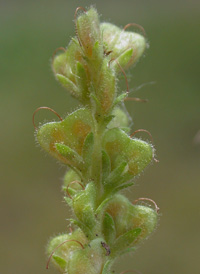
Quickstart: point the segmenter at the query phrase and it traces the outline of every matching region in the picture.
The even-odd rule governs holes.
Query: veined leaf
[[[141,233],[141,229],[140,228],[136,228],[136,229],[131,230],[122,235],[116,239],[115,243],[113,244],[111,252],[112,256],[115,256],[119,254],[125,249],[131,245],[137,238],[140,234]]]

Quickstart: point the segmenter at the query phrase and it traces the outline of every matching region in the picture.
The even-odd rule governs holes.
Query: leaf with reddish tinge
[[[44,149],[48,152],[53,156],[62,162],[73,166],[75,161],[78,159],[78,162],[81,163],[82,151],[86,136],[93,131],[93,125],[92,118],[91,114],[88,109],[80,109],[67,116],[64,120],[60,122],[54,122],[45,124],[38,129],[37,136],[38,141],[42,147]]]
[[[118,128],[114,128],[107,131],[104,136],[103,141],[103,147],[105,151],[106,151],[110,158],[111,164],[111,171],[119,167],[122,161],[127,163],[127,171],[133,177],[137,175],[151,162],[153,155],[153,148],[151,144],[135,138],[133,139],[129,137],[126,133]]]

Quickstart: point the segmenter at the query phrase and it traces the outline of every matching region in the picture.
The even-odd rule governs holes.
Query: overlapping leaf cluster
[[[47,249],[48,254],[52,256],[52,261],[61,273],[78,274],[110,274],[112,264],[117,257],[124,253],[132,250],[154,230],[157,222],[157,212],[149,207],[141,205],[134,205],[119,191],[133,185],[133,180],[152,160],[154,152],[152,145],[139,139],[132,138],[128,135],[129,129],[129,119],[125,111],[121,107],[121,103],[127,94],[119,91],[117,87],[118,76],[121,71],[127,69],[137,61],[142,54],[146,46],[145,38],[137,33],[125,31],[109,23],[100,23],[98,14],[93,7],[79,15],[76,20],[76,38],[72,39],[66,51],[57,55],[53,61],[53,70],[58,81],[81,103],[82,107],[69,115],[62,121],[44,124],[37,130],[37,139],[41,146],[54,157],[69,167],[65,177],[63,189],[66,195],[65,200],[72,209],[74,215],[70,222],[73,229],[70,233],[60,235],[50,241]]]

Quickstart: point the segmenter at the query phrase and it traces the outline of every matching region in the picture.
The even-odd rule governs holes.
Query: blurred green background
[[[1,1],[0,6],[0,106],[1,116],[0,153],[1,184],[0,197],[1,206],[0,245],[1,252],[0,261],[0,274],[41,274],[46,273],[45,245],[50,237],[67,230],[67,219],[71,214],[63,201],[63,196],[60,190],[65,169],[44,153],[35,142],[31,115],[38,106],[50,106],[63,116],[79,106],[55,80],[50,67],[50,58],[54,50],[58,47],[67,45],[71,37],[75,35],[73,20],[76,6],[86,7],[95,4],[102,19],[122,26],[134,21],[145,28],[150,45],[144,57],[128,75],[131,76],[130,88],[136,88],[144,83],[155,81],[155,85],[148,85],[134,93],[135,97],[149,98],[149,103],[126,102],[126,106],[134,120],[134,130],[141,128],[147,129],[152,133],[160,162],[149,167],[137,181],[136,186],[126,192],[131,200],[141,197],[149,197],[155,200],[161,209],[161,216],[158,228],[154,235],[139,248],[135,254],[123,257],[115,266],[116,273],[126,269],[136,269],[145,274],[200,274],[199,257],[200,235],[200,137],[196,135],[200,128],[200,34],[200,1],[191,0],[187,1],[147,1],[115,0],[88,1],[49,0],[31,1]],[[43,110],[36,115],[36,123],[56,119],[52,113]],[[125,80],[121,76],[121,88],[126,89]],[[57,273],[52,266],[47,273]],[[142,133],[140,134],[145,139],[149,137]]]

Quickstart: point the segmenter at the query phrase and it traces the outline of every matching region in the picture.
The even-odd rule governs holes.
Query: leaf
[[[68,169],[64,177],[63,188],[64,191],[66,191],[66,187],[72,182],[74,181],[78,181],[81,182],[81,178],[80,177],[73,169],[69,169],[69,171]],[[74,186],[71,185],[71,187],[75,188],[74,187]],[[77,187],[77,184],[76,185]]]
[[[82,155],[85,165],[86,169],[89,171],[92,161],[92,156],[94,145],[94,135],[91,131],[86,137],[84,142],[82,151]]]
[[[107,153],[103,150],[102,151],[102,181],[104,185],[104,182],[109,175],[111,170],[111,166],[110,159]]]
[[[116,115],[109,115],[105,117],[104,120],[104,125],[107,126],[112,120],[115,116]]]
[[[124,249],[130,246],[137,238],[140,234],[141,232],[141,228],[137,228],[132,230],[131,230],[125,233],[116,239],[116,240],[111,250],[111,257],[116,256],[121,253]]]
[[[76,167],[79,169],[83,169],[83,165],[84,163],[82,157],[75,151],[69,147],[63,144],[59,143],[55,143],[56,150],[60,153],[60,155],[64,157],[65,158],[67,163],[71,166]]]
[[[111,196],[107,198],[103,200],[103,201],[98,207],[96,210],[96,212],[95,212],[97,215],[101,213],[102,215],[103,209],[107,204],[113,197]]]
[[[76,81],[78,89],[82,97],[82,101],[86,104],[89,99],[89,94],[88,85],[88,81],[85,69],[82,63],[78,62],[77,61],[76,75],[77,73]]]
[[[133,55],[133,49],[131,48],[129,49],[128,49],[119,56],[116,60],[118,62],[112,62],[111,65],[114,70],[115,68],[115,70],[117,73],[121,72],[119,65],[123,68],[127,68],[126,67],[131,60],[131,59]]]
[[[113,220],[112,216],[108,213],[106,211],[103,221],[103,231],[104,237],[107,243],[110,245],[113,243],[116,237],[116,233],[114,220]]]
[[[103,44],[101,42],[97,41],[96,41],[93,47],[93,53],[92,51],[93,56],[92,57],[94,61],[94,64],[95,72],[97,72],[97,74],[100,69],[103,57]]]
[[[124,100],[124,98],[128,97],[127,96],[127,93],[123,93],[120,95],[114,100],[113,107],[117,105],[119,103]]]
[[[66,65],[67,61],[66,52],[62,53],[59,53],[61,54],[55,56],[52,61],[53,61],[52,66],[53,66],[53,70],[55,74],[67,75],[67,69]]]
[[[60,153],[56,148],[56,144],[61,144],[66,146],[73,150],[81,156],[82,152],[83,145],[86,137],[93,129],[93,122],[91,114],[89,110],[83,108],[74,112],[65,118],[62,122],[58,122],[48,123],[40,127],[37,133],[37,137],[38,141],[42,147],[44,149],[56,158],[66,164],[69,164],[69,160],[68,160],[62,155],[64,153],[64,147],[60,148]],[[63,149],[63,153],[62,152]]]
[[[106,151],[110,158],[112,170],[116,169],[122,161],[128,163],[128,172],[132,178],[137,175],[152,161],[153,153],[153,149],[151,145],[141,140],[136,138],[132,139],[123,131],[118,128],[112,128],[105,133],[103,140],[103,147],[105,151]]]
[[[112,128],[117,127],[115,128],[120,128],[129,127],[130,121],[129,117],[126,111],[120,107],[115,107],[112,112],[112,114],[114,117],[110,123],[109,123],[107,128],[111,129]]]
[[[77,189],[76,189],[69,187],[68,186],[68,191],[71,196],[75,195],[77,193]],[[66,192],[67,191],[67,187],[65,187],[62,189]],[[81,190],[82,190],[82,189],[81,188]]]
[[[121,177],[122,174],[127,172],[128,171],[127,166],[128,168],[127,162],[122,162],[121,164],[112,171],[105,182],[105,184],[104,185],[106,190],[111,189],[113,189],[117,184],[118,186],[118,182]]]
[[[113,194],[119,191],[129,187],[135,184],[133,183],[135,182],[128,182],[130,183],[126,183],[118,186],[119,187],[114,188],[112,192]]]
[[[60,266],[64,271],[67,263],[64,259],[59,256],[55,255],[52,256],[52,257],[59,266]]]
[[[93,104],[94,110],[96,107],[96,112],[100,112],[101,108],[101,104],[99,100],[95,94],[93,93],[91,93],[90,95],[91,101],[92,106]]]
[[[90,227],[89,229],[85,224],[78,220],[73,219],[69,219],[70,223],[71,223],[77,226],[82,230],[86,237],[92,237],[92,234],[93,236],[91,229],[90,231]]]
[[[80,94],[78,93],[80,93],[76,85],[68,78],[61,74],[58,74],[57,72],[56,76],[59,82],[73,95],[77,98],[81,97],[80,96]]]
[[[73,206],[74,212],[77,218],[89,228],[92,230],[96,223],[96,220],[94,212],[95,201],[96,191],[95,186],[93,182],[89,182],[91,183],[88,183],[84,191],[77,193],[73,200]]]
[[[66,196],[65,195],[64,199],[67,204],[71,207],[73,207],[72,201],[73,200],[68,197]]]
[[[102,274],[110,274],[110,272],[109,271],[111,266],[113,262],[112,260],[108,260],[105,264],[103,269]]]

